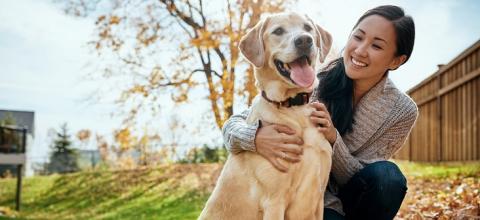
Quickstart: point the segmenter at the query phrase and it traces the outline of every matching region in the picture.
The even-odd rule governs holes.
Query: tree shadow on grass
[[[201,210],[209,195],[200,191],[191,190],[179,195],[160,198],[161,197],[149,197],[138,202],[124,203],[124,207],[119,210],[108,215],[100,219],[152,219],[173,220],[180,219],[184,220],[191,219],[196,219],[200,213]]]
[[[95,214],[98,210],[95,209],[101,203],[110,201],[122,196],[130,191],[141,181],[142,177],[148,176],[147,170],[141,171],[137,170],[134,172],[125,172],[121,173],[111,172],[86,172],[75,174],[62,175],[57,178],[49,190],[39,196],[32,207],[32,211],[47,212],[53,215],[64,216],[70,215],[74,212],[88,213]]]

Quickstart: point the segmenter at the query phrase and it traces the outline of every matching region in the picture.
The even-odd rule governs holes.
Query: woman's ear
[[[398,56],[393,59],[388,68],[388,69],[393,70],[395,70],[405,62],[407,57],[406,55],[400,55],[402,56]]]
[[[240,51],[246,59],[256,67],[259,68],[263,66],[265,61],[265,52],[262,34],[263,36],[264,28],[268,22],[268,18],[267,18],[260,21],[250,30],[242,37],[240,41],[239,46]]]

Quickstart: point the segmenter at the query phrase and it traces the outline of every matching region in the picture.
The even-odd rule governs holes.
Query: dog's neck
[[[318,84],[317,78],[312,85],[308,88],[300,88],[298,87],[294,88],[288,87],[283,81],[278,80],[265,79],[261,77],[258,77],[256,86],[264,94],[262,99],[271,103],[282,103],[296,97],[300,94],[304,93],[305,94],[309,94],[309,98],[312,93],[314,89]],[[264,82],[266,83],[259,83]]]
[[[270,103],[271,103],[277,106],[277,108],[284,107],[288,108],[294,106],[299,106],[307,104],[311,95],[311,93],[298,93],[296,96],[288,98],[286,100],[278,102],[279,101],[274,101],[268,98],[266,92],[262,90],[261,94],[264,99]]]

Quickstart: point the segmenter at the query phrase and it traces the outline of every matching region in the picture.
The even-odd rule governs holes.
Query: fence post
[[[17,183],[16,202],[16,210],[20,212],[21,196],[22,180],[22,176],[23,164],[21,164],[17,166]],[[26,128],[22,128],[22,143],[21,148],[20,150],[22,154],[25,154],[26,149],[26,134],[27,130]]]
[[[23,165],[18,165],[17,168],[17,182],[16,199],[16,210],[19,211],[20,211],[21,197],[22,178],[22,173]]]
[[[412,161],[412,137],[411,139],[412,133],[414,131],[411,131],[408,138],[409,144],[408,159],[408,161]]]
[[[443,160],[442,155],[443,152],[442,151],[443,146],[442,141],[442,124],[443,122],[442,117],[443,119],[442,112],[442,97],[439,93],[442,87],[441,78],[442,72],[440,72],[437,76],[437,86],[438,84],[437,96],[436,100],[437,104],[437,116],[438,120],[437,131],[437,162],[439,162]]]

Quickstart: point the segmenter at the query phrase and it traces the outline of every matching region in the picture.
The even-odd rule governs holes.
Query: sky
[[[65,15],[55,3],[45,0],[0,0],[0,109],[35,111],[36,132],[34,142],[28,156],[30,161],[44,161],[48,155],[49,145],[48,133],[51,128],[58,128],[61,123],[67,122],[72,132],[87,128],[102,134],[111,133],[120,123],[121,119],[110,115],[115,111],[114,104],[102,101],[95,103],[87,101],[89,96],[102,86],[101,82],[86,80],[86,70],[93,57],[86,44],[93,36],[94,18],[76,18]],[[333,36],[333,48],[339,51],[343,48],[353,26],[362,13],[375,6],[386,4],[399,5],[414,18],[416,29],[416,39],[413,54],[408,62],[390,75],[394,82],[402,91],[406,91],[437,71],[437,64],[446,64],[467,48],[480,39],[480,1],[470,0],[430,0],[418,1],[342,0],[327,1],[311,0],[299,0],[292,10],[307,14]],[[180,112],[180,118],[196,117],[209,110],[206,104],[204,111],[192,111],[195,102],[185,106],[175,107],[175,111]],[[193,143],[209,142],[214,143],[221,142],[220,131],[212,132],[208,129],[203,129],[210,133],[198,139],[190,138]],[[247,106],[236,106],[235,112],[239,112]],[[173,105],[165,111],[173,111]],[[158,120],[158,124],[165,123]]]

